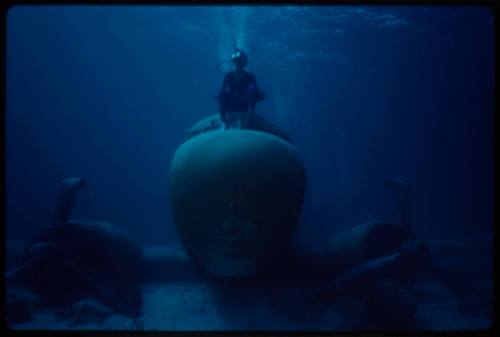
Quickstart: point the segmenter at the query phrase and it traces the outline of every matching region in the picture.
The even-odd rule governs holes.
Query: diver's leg
[[[221,120],[223,123],[227,123],[227,111],[225,110],[225,106],[224,108],[221,102],[220,107],[220,116]]]
[[[256,102],[256,94],[255,87],[252,85],[250,85],[247,93],[248,97],[248,112],[253,113],[255,112]]]
[[[250,85],[246,93],[243,97],[244,97],[246,107],[242,111],[239,117],[239,124],[240,128],[246,128],[251,114],[255,113],[255,87],[252,85]]]
[[[220,117],[224,128],[226,128],[227,124],[228,102],[229,104],[228,96],[226,92],[223,91],[222,90],[217,98],[219,103],[219,107]]]

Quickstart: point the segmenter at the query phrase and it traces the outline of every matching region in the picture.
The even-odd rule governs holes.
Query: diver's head
[[[240,70],[244,69],[248,63],[248,58],[246,54],[242,51],[238,49],[232,54],[231,59],[231,60],[237,69]]]

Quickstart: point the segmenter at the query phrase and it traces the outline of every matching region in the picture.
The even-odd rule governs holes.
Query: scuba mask
[[[248,58],[247,56],[242,50],[238,49],[231,55],[231,60],[235,65],[239,65],[244,68],[248,63]]]
[[[236,66],[236,65],[240,65],[243,69],[247,65],[249,60],[247,55],[241,50],[243,49],[238,48],[236,44],[236,42],[233,38],[234,48],[235,51],[231,54],[231,58],[229,60],[225,60],[220,62],[216,65],[216,69],[218,73],[226,74],[232,70],[226,70],[222,69],[226,67],[225,65],[232,63]]]

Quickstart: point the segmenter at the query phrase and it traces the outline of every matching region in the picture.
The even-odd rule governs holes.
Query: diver
[[[240,127],[244,125],[249,114],[254,113],[257,102],[265,98],[265,94],[259,90],[256,81],[255,76],[244,69],[248,63],[248,56],[240,49],[236,48],[236,50],[231,57],[231,61],[235,67],[234,71],[228,72],[225,76],[218,96],[214,96],[219,102],[221,119],[225,125],[231,124],[236,118],[236,122]]]

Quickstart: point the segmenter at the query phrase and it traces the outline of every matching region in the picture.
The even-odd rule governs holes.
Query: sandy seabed
[[[226,306],[225,301],[215,294],[211,286],[202,282],[175,282],[166,284],[148,284],[143,286],[143,297],[144,303],[141,317],[133,319],[114,314],[100,322],[77,322],[74,318],[62,319],[52,310],[39,310],[32,321],[10,326],[15,330],[134,330],[157,331],[220,331],[229,330],[236,331],[259,330],[314,331],[334,331],[357,330],[361,328],[356,320],[349,317],[357,310],[356,300],[350,299],[348,304],[345,299],[338,303],[333,303],[317,312],[307,314],[305,307],[281,311],[279,307],[273,306],[267,296],[258,296],[254,294],[246,294],[242,305],[237,307],[233,304]],[[437,283],[422,283],[417,286],[419,304],[415,317],[415,325],[410,329],[427,330],[465,330],[488,329],[492,321],[484,317],[468,316],[461,311],[457,302],[445,288]],[[238,300],[233,297],[233,303]],[[388,327],[383,330],[392,329]]]
[[[344,331],[373,330],[371,326],[366,326],[361,316],[363,299],[350,295],[324,303],[320,306],[312,306],[306,301],[312,292],[299,285],[277,283],[271,288],[241,288],[237,290],[218,285],[201,276],[194,275],[189,267],[175,279],[171,278],[170,270],[167,270],[168,278],[149,282],[142,285],[143,304],[141,316],[133,319],[115,314],[95,299],[83,300],[71,314],[62,315],[57,311],[42,307],[28,308],[32,315],[31,320],[8,326],[14,330],[88,330],[203,331]],[[492,323],[490,309],[468,312],[463,309],[456,297],[440,283],[429,280],[416,283],[413,293],[417,302],[417,308],[413,325],[402,328],[388,324],[380,329],[385,331],[406,329],[411,330],[477,330],[488,329]],[[177,250],[170,250],[167,255],[164,250],[152,249],[148,257],[154,269],[159,270],[158,265],[165,265],[166,257],[190,266],[188,259]],[[492,278],[475,280],[473,285],[491,294]],[[481,303],[473,307],[482,307],[485,303]]]

